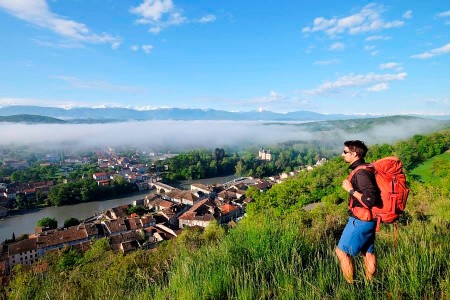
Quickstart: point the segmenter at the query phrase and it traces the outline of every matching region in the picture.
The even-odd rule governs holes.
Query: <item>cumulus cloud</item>
[[[450,43],[449,43],[444,46],[439,48],[432,49],[432,50],[415,55],[412,55],[411,58],[422,59],[427,59],[437,56],[450,53]]]
[[[121,39],[106,33],[98,34],[92,32],[85,24],[61,17],[51,12],[46,0],[26,0],[16,1],[0,0],[0,8],[17,18],[39,27],[49,29],[58,35],[68,39],[77,41],[82,43],[103,44],[110,44],[113,49],[117,49],[121,43]]]
[[[315,89],[302,91],[308,95],[318,95],[326,93],[335,92],[346,88],[361,87],[370,86],[377,83],[382,83],[390,81],[400,80],[404,80],[408,74],[404,72],[403,73],[391,74],[374,74],[372,73],[364,75],[352,75],[343,76],[332,82],[330,81],[325,82]]]
[[[381,16],[384,10],[383,6],[377,5],[372,3],[362,8],[360,12],[346,17],[340,18],[335,17],[328,19],[321,17],[316,18],[313,22],[313,26],[305,27],[301,31],[305,33],[322,32],[331,37],[346,33],[351,34],[357,34],[371,32],[403,26],[404,22],[398,20],[387,22]]]
[[[171,0],[144,0],[140,5],[131,8],[130,12],[138,16],[136,23],[141,24],[150,24],[149,32],[155,34],[159,34],[162,30],[171,26],[179,25],[190,22],[199,23],[210,23],[215,21],[216,17],[211,14],[206,15],[198,19],[194,19],[190,20],[184,15],[182,10],[178,9]]]
[[[136,7],[132,7],[130,10],[131,13],[136,14],[139,18],[136,22],[139,24],[150,24],[151,26],[149,32],[156,34],[158,34],[161,30],[170,26],[177,25],[187,22],[187,18],[183,16],[182,12],[177,9],[171,0],[145,0],[141,4]]]
[[[333,44],[329,47],[330,52],[331,51],[337,51],[344,50],[345,48],[345,44],[344,44],[340,42],[337,42]]]

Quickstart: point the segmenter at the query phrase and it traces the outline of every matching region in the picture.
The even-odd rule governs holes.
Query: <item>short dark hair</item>
[[[358,157],[363,158],[364,158],[368,150],[367,146],[365,145],[363,141],[357,140],[350,140],[344,142],[344,145],[349,148],[349,150],[356,153]]]

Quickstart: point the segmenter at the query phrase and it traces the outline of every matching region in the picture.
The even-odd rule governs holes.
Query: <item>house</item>
[[[107,173],[105,172],[98,172],[100,173],[95,173],[92,175],[94,180],[99,181],[108,180],[109,178],[107,177],[109,177]]]
[[[204,194],[210,194],[212,192],[212,188],[209,187],[205,185],[196,183],[195,184],[191,184],[190,189],[191,191],[198,192],[200,191],[201,192]]]
[[[132,206],[128,204],[129,205],[123,205],[116,207],[113,208],[109,210],[111,212],[111,216],[115,219],[121,218],[124,219],[128,217],[128,209]]]
[[[272,184],[269,182],[265,180],[260,179],[260,180],[256,181],[258,182],[254,185],[254,187],[262,192],[264,192],[271,188]]]
[[[70,246],[85,242],[90,240],[98,235],[98,230],[94,224],[82,225],[72,226],[68,228],[47,231],[37,234],[37,250],[40,257],[46,252],[50,250],[59,249],[63,248],[65,246]],[[88,231],[87,227],[91,227]]]
[[[190,205],[194,205],[194,203],[198,201],[199,197],[194,194],[193,193],[189,191],[186,191],[182,193],[182,199],[181,203],[183,204]]]
[[[32,239],[27,239],[16,242],[8,245],[8,262],[11,269],[17,264],[30,265],[38,260],[40,256],[37,250],[37,238],[30,238]]]
[[[105,231],[106,235],[111,236],[118,235],[127,231],[128,231],[128,229],[123,219],[119,218],[111,220],[106,220],[101,223],[105,226]]]
[[[189,210],[182,214],[179,218],[179,228],[183,228],[187,226],[194,226],[207,227],[211,221],[215,220],[214,213],[214,206],[210,203],[209,199],[203,199],[194,204]]]
[[[156,211],[160,211],[166,209],[167,209],[173,205],[174,203],[170,201],[162,199],[158,197],[148,203],[147,205],[149,208],[150,209],[155,209]]]
[[[237,199],[236,193],[230,190],[224,190],[217,194],[217,198],[222,201],[227,200],[231,201],[232,200]]]
[[[219,207],[221,214],[220,219],[220,223],[222,224],[226,224],[231,221],[243,215],[240,207],[236,205],[229,203],[227,203]]]

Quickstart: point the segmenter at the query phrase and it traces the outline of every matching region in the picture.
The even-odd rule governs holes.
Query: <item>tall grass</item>
[[[364,280],[364,270],[362,257],[356,257],[356,281],[352,286],[345,282],[334,254],[336,239],[333,235],[323,235],[325,231],[341,230],[343,222],[334,224],[335,228],[329,228],[330,224],[322,220],[315,220],[316,224],[306,225],[302,223],[302,217],[292,215],[282,220],[274,220],[267,216],[259,216],[255,223],[244,224],[227,235],[223,242],[212,247],[208,247],[176,261],[166,284],[151,289],[151,295],[158,299],[450,299],[450,234],[436,235],[435,224],[431,224],[415,221],[406,226],[401,226],[396,247],[394,247],[394,227],[385,227],[377,237],[378,273],[372,283]]]

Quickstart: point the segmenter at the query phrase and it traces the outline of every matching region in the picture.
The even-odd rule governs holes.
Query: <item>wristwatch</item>
[[[356,190],[352,189],[350,190],[349,191],[349,195],[352,196],[354,195],[355,191]]]

